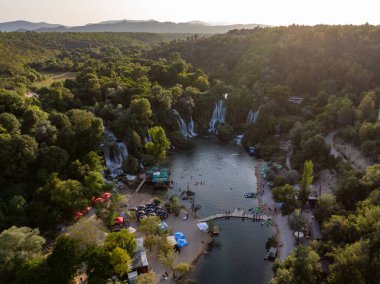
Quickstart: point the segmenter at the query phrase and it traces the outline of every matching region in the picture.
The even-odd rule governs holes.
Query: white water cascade
[[[110,130],[106,130],[106,142],[103,147],[104,157],[105,157],[106,165],[110,172],[110,176],[114,178],[115,177],[123,173],[122,169],[122,165],[124,161],[128,158],[128,151],[126,146],[124,142],[117,142],[116,136]]]
[[[215,132],[217,131],[217,127],[221,125],[221,124],[225,122],[226,108],[226,107],[223,100],[219,100],[215,105],[212,115],[209,125],[209,132]]]
[[[152,138],[150,134],[147,134],[144,138],[144,144],[147,144],[148,142],[152,142]]]
[[[247,123],[249,124],[253,124],[255,123],[257,119],[259,114],[259,110],[254,112],[255,111],[250,110],[247,117]]]
[[[173,109],[173,112],[176,117],[177,117],[177,121],[180,128],[180,130],[183,136],[187,138],[193,137],[197,135],[194,131],[194,122],[191,116],[188,124],[187,125],[179,113],[176,109]]]

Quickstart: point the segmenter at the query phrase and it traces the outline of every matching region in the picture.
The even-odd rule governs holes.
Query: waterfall
[[[187,125],[179,113],[176,109],[174,109],[172,110],[177,119],[177,121],[180,128],[180,130],[183,136],[187,138],[193,137],[197,135],[194,131],[194,122],[191,116],[188,124]]]
[[[152,142],[152,138],[150,134],[148,133],[144,138],[144,144],[147,144],[148,142]]]
[[[259,111],[255,111],[255,112],[251,110],[250,110],[247,117],[247,123],[250,124],[254,124],[256,121],[258,117],[259,113]]]
[[[378,116],[378,120],[380,120],[380,102],[379,105]]]
[[[237,145],[241,145],[242,139],[244,138],[244,134],[240,134],[236,136],[234,140]]]
[[[220,125],[225,122],[226,108],[223,100],[219,100],[215,105],[212,115],[209,125],[209,132],[216,132],[217,130],[216,128]]]
[[[104,144],[103,149],[106,165],[110,172],[111,177],[115,177],[123,173],[122,169],[122,165],[124,161],[128,158],[128,151],[126,146],[124,142],[117,142],[116,136],[110,130],[106,130],[105,135],[106,133],[106,139],[108,141]]]

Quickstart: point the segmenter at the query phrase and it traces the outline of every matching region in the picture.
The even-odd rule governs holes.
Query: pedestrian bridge
[[[270,219],[267,215],[262,213],[250,212],[251,211],[246,212],[245,210],[238,208],[240,209],[234,209],[233,211],[218,213],[209,216],[204,218],[202,218],[198,221],[203,222],[207,222],[212,220],[224,218],[224,219],[235,218],[242,218],[252,219],[258,221],[267,221]]]

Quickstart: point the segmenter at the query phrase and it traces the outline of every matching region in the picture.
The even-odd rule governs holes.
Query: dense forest
[[[306,160],[312,161],[317,175],[320,170],[331,169],[339,173],[339,182],[333,193],[321,198],[316,218],[322,227],[325,243],[300,246],[284,261],[275,264],[273,283],[378,283],[380,259],[379,237],[380,203],[379,197],[380,183],[380,123],[378,119],[380,76],[380,27],[364,25],[360,26],[297,26],[240,30],[204,38],[196,36],[169,41],[165,36],[152,34],[72,33],[0,33],[0,230],[6,230],[13,226],[37,228],[47,236],[61,223],[73,220],[73,211],[84,210],[93,196],[110,189],[113,185],[104,178],[105,168],[100,147],[106,131],[110,131],[127,144],[130,155],[123,166],[124,171],[133,174],[138,173],[140,165],[149,166],[163,158],[170,144],[178,150],[191,147],[191,141],[182,135],[173,108],[186,120],[194,119],[196,132],[206,131],[216,101],[224,99],[227,107],[227,122],[219,127],[219,139],[230,141],[237,133],[244,133],[243,146],[256,145],[261,157],[284,164],[286,154],[280,144],[290,140],[293,151],[290,159],[294,169],[300,173]],[[15,255],[0,264],[1,276],[8,283],[40,283],[38,276],[31,281],[30,274],[44,275],[58,269],[62,246],[70,246],[74,257],[67,270],[69,274],[53,283],[67,283],[83,257],[94,260],[91,256],[106,257],[107,252],[91,250],[79,256],[75,244],[62,237],[50,257],[41,261],[42,240],[36,239],[39,249],[23,256]],[[324,137],[337,128],[339,138],[359,149],[374,164],[363,170],[354,168],[347,161],[332,156]],[[74,72],[74,77],[43,87],[35,86],[50,72]],[[249,111],[259,111],[256,123],[246,123]],[[286,186],[285,190],[292,191],[286,179],[277,179],[274,186]],[[330,264],[328,272],[321,270],[320,259]],[[303,98],[300,105],[288,100],[293,96]],[[152,145],[143,141],[149,134],[153,137]],[[25,272],[16,276],[14,272],[21,268]],[[301,206],[294,200],[292,210]],[[36,231],[22,233],[37,235]]]

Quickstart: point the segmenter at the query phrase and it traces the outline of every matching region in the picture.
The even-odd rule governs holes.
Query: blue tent
[[[188,246],[188,241],[187,243],[186,239],[179,239],[177,242],[178,247],[180,248],[186,246]]]
[[[174,234],[174,236],[178,243],[179,238],[180,239],[185,239],[185,237],[183,233],[182,232],[178,232]]]

